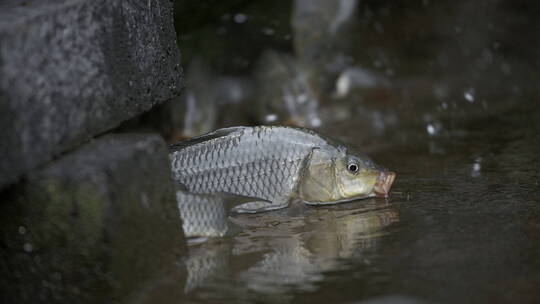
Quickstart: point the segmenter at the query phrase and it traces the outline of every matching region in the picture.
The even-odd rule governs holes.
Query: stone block
[[[3,303],[53,303],[57,302],[74,303],[108,303],[136,297],[140,302],[151,293],[166,294],[173,299],[181,295],[184,273],[180,258],[185,252],[185,242],[171,178],[168,151],[163,139],[155,135],[131,134],[115,134],[102,137],[53,162],[41,170],[30,174],[26,181],[4,193],[0,207],[1,236],[0,267],[0,293]]]
[[[179,95],[182,88],[182,73],[172,15],[173,3],[169,0],[151,0],[147,1],[129,0],[108,1],[104,0],[53,0],[11,1],[0,2],[0,139],[0,188],[17,180],[20,176],[94,136],[115,127],[125,120],[148,110],[156,104]]]

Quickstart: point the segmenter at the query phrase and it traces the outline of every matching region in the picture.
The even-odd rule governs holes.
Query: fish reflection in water
[[[292,289],[304,291],[314,290],[317,282],[322,281],[326,271],[341,269],[341,259],[356,257],[360,260],[367,259],[364,253],[377,250],[380,237],[386,233],[385,228],[399,221],[398,211],[380,200],[370,199],[361,204],[347,204],[315,208],[299,204],[277,212],[251,215],[238,214],[230,217],[231,221],[244,229],[236,235],[221,242],[211,242],[190,246],[190,255],[186,262],[189,274],[185,291],[193,291],[198,287],[205,286],[212,290],[223,290],[230,281],[242,281],[242,285],[254,292],[268,294],[280,294]],[[241,270],[230,270],[240,265]],[[232,273],[238,274],[230,278]]]
[[[189,257],[185,260],[185,264],[188,271],[184,290],[186,294],[210,281],[218,274],[226,274],[228,270],[228,260],[229,262],[231,252],[229,244],[213,244],[212,249],[210,250],[203,246],[191,246],[189,249]]]

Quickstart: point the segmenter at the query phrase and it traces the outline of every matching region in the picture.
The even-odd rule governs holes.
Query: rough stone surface
[[[153,298],[152,294],[167,294],[174,298],[181,295],[185,270],[180,265],[180,256],[185,253],[185,243],[171,179],[167,147],[160,137],[153,135],[131,134],[115,134],[102,137],[38,171],[32,173],[24,183],[10,189],[10,193],[4,193],[0,207],[0,220],[2,227],[0,234],[0,293],[3,303],[36,303],[40,302],[91,303],[108,303],[133,298],[142,303]]]
[[[129,118],[150,109],[153,105],[179,95],[182,87],[182,74],[175,33],[173,26],[172,2],[168,0],[120,0],[116,1],[98,0],[53,0],[11,1],[0,2],[0,139],[0,187],[15,181],[21,175],[51,159],[56,155],[79,144],[85,140],[112,128]]]

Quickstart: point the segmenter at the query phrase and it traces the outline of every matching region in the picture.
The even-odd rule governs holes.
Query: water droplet
[[[481,164],[482,158],[480,157],[476,157],[472,165],[471,173],[471,177],[479,177],[481,174]]]
[[[310,122],[313,128],[314,127],[320,127],[322,124],[322,122],[320,118],[319,117],[315,117],[311,119]]]
[[[275,122],[277,120],[278,116],[275,114],[268,114],[265,116],[265,120],[268,122]]]
[[[346,74],[343,74],[337,79],[336,84],[336,96],[338,97],[342,97],[347,96],[349,92],[351,87],[351,81],[350,76]]]
[[[464,97],[468,102],[473,103],[474,103],[475,99],[474,93],[474,89],[472,87],[464,92]]]
[[[26,232],[26,228],[23,226],[19,226],[18,229],[19,234],[24,235]]]
[[[428,124],[426,128],[426,129],[428,133],[429,134],[431,135],[435,135],[436,131],[435,127],[432,124]]]
[[[239,23],[243,23],[247,21],[247,16],[245,14],[239,13],[234,16],[234,20],[235,22],[241,24]]]
[[[434,136],[439,135],[442,129],[442,125],[441,123],[437,121],[432,121],[434,122],[431,122],[426,125],[426,129],[427,133],[431,136]]]

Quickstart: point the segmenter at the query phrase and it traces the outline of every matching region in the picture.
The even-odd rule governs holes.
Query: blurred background
[[[170,142],[209,131],[218,127],[245,124],[287,124],[326,130],[340,134],[352,132],[363,141],[378,137],[394,141],[416,136],[446,136],[462,131],[459,122],[535,101],[523,96],[536,89],[535,77],[539,62],[537,32],[540,28],[533,15],[538,11],[537,5],[529,1],[484,0],[478,1],[321,1],[250,3],[246,1],[204,1],[193,3],[178,1],[175,6],[175,24],[186,74],[186,88],[182,97],[164,107],[165,115],[170,115],[170,125],[161,129]],[[354,131],[347,126],[350,121],[354,121]]]

